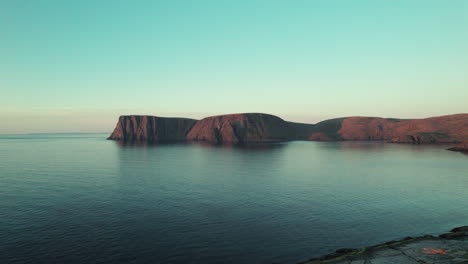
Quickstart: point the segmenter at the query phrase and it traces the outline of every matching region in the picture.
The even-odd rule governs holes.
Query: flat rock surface
[[[454,229],[449,233],[437,237],[431,236],[425,236],[389,242],[379,245],[352,250],[348,250],[347,253],[336,253],[332,254],[305,262],[302,264],[317,264],[321,263],[336,264],[394,264],[398,263],[403,264],[468,264],[468,226]]]

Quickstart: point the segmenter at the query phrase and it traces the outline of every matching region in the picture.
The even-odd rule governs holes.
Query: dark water
[[[446,232],[453,227],[468,224],[468,157],[443,148],[379,143],[355,143],[296,142],[238,148],[188,144],[149,146],[122,145],[105,140],[106,134],[0,136],[0,263],[293,263],[324,254],[341,247],[357,247],[412,235]]]

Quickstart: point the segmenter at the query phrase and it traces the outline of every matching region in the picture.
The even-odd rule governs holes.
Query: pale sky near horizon
[[[353,115],[410,118],[418,118],[468,112],[468,0],[403,0],[392,1],[280,0],[212,0],[122,1],[84,0],[80,1],[44,0],[0,1],[0,133],[89,132],[110,132],[121,114],[144,114],[198,118],[225,113],[260,112],[274,114],[291,121],[314,123],[324,119]]]

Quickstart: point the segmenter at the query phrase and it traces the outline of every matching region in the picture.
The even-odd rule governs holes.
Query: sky
[[[314,123],[329,118],[357,115],[408,118],[418,118],[468,112],[468,0],[353,0],[229,0],[106,1],[102,0],[17,0],[0,2],[0,134],[60,132],[109,132],[114,128],[119,115],[146,114],[161,116],[202,118],[211,115],[248,112],[260,112],[274,114],[291,121]]]

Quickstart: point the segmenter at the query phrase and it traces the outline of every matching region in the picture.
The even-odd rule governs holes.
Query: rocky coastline
[[[317,258],[311,259],[299,264],[387,264],[391,263],[412,264],[468,264],[468,226],[453,228],[450,232],[437,236],[427,235],[416,237],[407,237],[401,240],[391,241],[377,245],[360,248],[346,248],[338,249],[333,253]]]
[[[337,118],[323,121],[316,124],[310,124],[290,122],[273,115],[261,113],[244,113],[213,116],[198,120],[183,118],[171,118],[151,116],[141,116],[137,115],[121,116],[113,132],[109,137],[110,140],[148,142],[191,141],[202,141],[217,144],[233,144],[259,142],[272,142],[297,140],[320,141],[386,141],[398,143],[425,144],[441,144],[465,142],[468,138],[468,114],[458,114],[420,119],[405,119],[370,117],[351,117]]]

